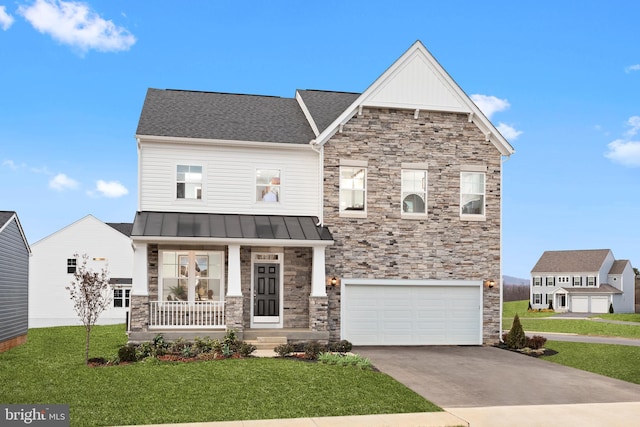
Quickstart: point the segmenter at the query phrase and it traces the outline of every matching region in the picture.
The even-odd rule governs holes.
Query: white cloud
[[[54,0],[36,0],[31,6],[19,6],[18,11],[34,28],[42,33],[51,35],[55,40],[79,49],[83,52],[93,49],[105,52],[127,50],[136,42],[136,38],[126,29],[115,25],[112,21],[103,19],[85,3],[81,2]]]
[[[491,119],[494,113],[506,110],[510,107],[510,103],[505,99],[501,99],[494,96],[491,96],[479,94],[474,94],[470,96],[470,97],[480,110],[484,113],[487,118]]]
[[[5,160],[2,162],[2,166],[7,167],[10,169],[14,170],[14,171],[21,167],[21,165],[17,165],[13,160]]]
[[[500,122],[497,127],[498,131],[508,140],[516,140],[523,132],[518,130],[511,126],[504,123]]]
[[[627,124],[630,128],[625,134],[625,135],[629,136],[633,136],[637,134],[640,129],[640,116],[633,116],[628,119]]]
[[[640,64],[636,64],[626,67],[625,68],[625,73],[629,73],[633,71],[640,71]]]
[[[7,30],[11,27],[14,21],[14,18],[6,12],[6,10],[5,6],[0,6],[0,28],[1,28],[6,31]]]
[[[79,185],[79,183],[73,179],[69,177],[63,173],[59,173],[49,181],[49,187],[53,189],[58,191],[62,191],[70,189],[76,189]]]
[[[605,153],[605,157],[606,157],[613,161],[629,167],[640,167],[640,141],[627,141],[619,139],[608,144],[609,152]]]
[[[104,197],[112,198],[116,198],[121,197],[129,193],[126,187],[124,187],[121,183],[117,181],[113,181],[107,182],[102,180],[98,180],[96,184],[96,190],[88,193],[92,196],[96,195],[96,191],[100,195]]]

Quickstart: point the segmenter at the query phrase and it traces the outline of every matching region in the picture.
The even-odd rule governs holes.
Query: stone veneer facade
[[[495,343],[500,337],[500,230],[501,156],[498,150],[468,118],[468,114],[419,111],[419,118],[414,118],[414,111],[364,108],[361,115],[356,115],[344,125],[341,133],[337,133],[324,145],[324,223],[331,231],[336,244],[327,248],[326,265],[327,275],[348,278],[464,280],[494,279],[498,285],[491,289],[483,287],[483,343]],[[339,174],[341,161],[367,161],[366,218],[346,218],[339,215]],[[427,163],[427,217],[419,219],[401,218],[401,172],[403,163]],[[460,219],[460,166],[486,166],[485,203],[486,221],[469,221]],[[329,289],[328,308],[330,339],[334,341],[340,338],[340,290],[339,286]]]

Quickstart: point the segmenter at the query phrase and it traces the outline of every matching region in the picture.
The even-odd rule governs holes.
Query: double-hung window
[[[69,274],[73,274],[76,272],[77,264],[77,259],[73,258],[69,258],[71,259],[67,259],[67,273]]]
[[[582,277],[580,276],[574,276],[573,279],[573,286],[582,286]]]
[[[542,296],[543,295],[539,293],[535,293],[534,295],[533,293],[533,304],[541,304]]]
[[[406,169],[402,168],[402,187],[401,191],[402,195],[402,215],[411,216],[423,216],[426,214],[427,194],[427,171],[419,169]]]
[[[340,169],[340,196],[339,207],[340,213],[346,215],[352,213],[356,216],[363,216],[366,212],[367,171],[366,165],[358,162],[354,162],[351,164],[341,164]]]
[[[555,286],[555,277],[551,276],[553,277],[546,277],[546,286]]]
[[[113,307],[129,307],[130,303],[130,289],[113,289]]]
[[[596,286],[596,277],[594,276],[591,276],[587,277],[587,286]]]
[[[533,282],[533,286],[542,286],[542,278],[540,277],[534,277]]]
[[[281,202],[281,177],[280,170],[276,169],[258,169],[256,172],[256,201],[269,202]]]
[[[465,219],[479,219],[481,220],[485,218],[485,189],[486,167],[478,166],[461,167],[460,182],[460,200],[461,216]]]
[[[202,166],[192,165],[177,165],[176,184],[176,199],[187,199],[198,200],[202,199]]]

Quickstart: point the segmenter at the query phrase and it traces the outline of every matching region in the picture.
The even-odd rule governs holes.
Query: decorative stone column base
[[[309,297],[309,326],[310,330],[315,331],[328,331],[328,297],[311,296],[313,297]]]
[[[138,296],[132,295],[130,301],[130,309],[129,330],[132,332],[144,332],[148,331],[149,315],[149,300],[148,296]]]
[[[227,296],[225,299],[225,309],[226,325],[227,329],[232,329],[240,334],[244,331],[243,312],[243,296],[235,296],[231,297]]]

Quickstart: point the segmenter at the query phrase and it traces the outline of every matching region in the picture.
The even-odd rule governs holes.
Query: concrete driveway
[[[426,346],[422,347],[354,347],[353,352],[370,359],[377,368],[410,388],[428,400],[444,408],[461,408],[524,405],[547,405],[624,402],[640,402],[640,385],[625,382],[493,347]]]

